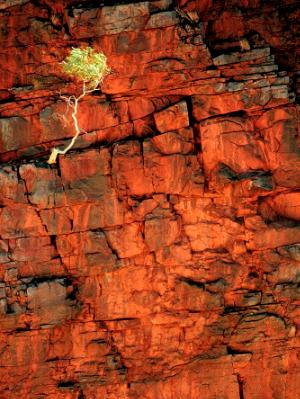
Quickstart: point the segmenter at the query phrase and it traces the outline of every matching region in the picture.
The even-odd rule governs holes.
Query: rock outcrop
[[[299,80],[299,11],[296,0],[267,1],[259,0],[171,0],[102,2],[67,0],[56,2],[48,0],[11,0],[0,3],[1,70],[0,88],[0,397],[4,399],[24,398],[73,399],[295,399],[300,398],[300,288],[300,189]],[[104,82],[101,89],[86,97],[80,105],[78,117],[82,132],[73,149],[54,165],[46,164],[50,149],[68,144],[73,131],[66,105],[59,95],[71,95],[80,89],[77,83],[66,79],[59,65],[72,46],[89,45],[106,53],[112,73]]]

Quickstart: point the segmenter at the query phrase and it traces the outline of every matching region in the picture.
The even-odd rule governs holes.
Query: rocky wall
[[[299,33],[297,0],[195,1],[92,1],[8,0],[0,2],[0,160],[0,399],[28,398],[43,399],[300,399],[300,190],[299,95]],[[89,45],[106,53],[112,71],[99,90],[86,97],[80,104],[78,117],[82,132],[73,149],[52,166],[47,163],[51,147],[66,145],[74,133],[66,103],[59,96],[78,93],[81,86],[62,75],[60,64],[72,46]]]

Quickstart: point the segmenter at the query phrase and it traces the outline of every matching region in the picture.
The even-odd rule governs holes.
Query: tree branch
[[[83,82],[82,93],[77,97],[73,95],[68,97],[66,96],[60,96],[67,104],[68,108],[72,108],[72,112],[71,117],[72,118],[75,130],[75,134],[72,138],[70,143],[68,144],[66,148],[62,150],[58,148],[53,148],[51,152],[50,156],[48,160],[48,164],[52,164],[56,163],[57,157],[59,154],[63,155],[67,153],[74,145],[79,135],[82,130],[79,126],[77,116],[78,108],[78,104],[81,99],[86,95],[96,90],[97,90],[98,86],[100,82],[96,81],[94,85],[91,89],[87,89],[86,82]]]

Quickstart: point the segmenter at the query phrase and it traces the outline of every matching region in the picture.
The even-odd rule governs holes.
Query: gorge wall
[[[70,399],[300,399],[300,192],[299,79],[299,6],[295,0],[189,0],[122,1],[102,1],[1,0],[0,5],[0,154],[0,398]],[[73,134],[66,105],[59,96],[75,93],[81,88],[62,74],[60,63],[74,46],[89,45],[106,53],[112,72],[99,90],[88,96],[81,103],[78,116],[83,132],[73,149],[54,165],[46,164],[51,147],[65,145]]]

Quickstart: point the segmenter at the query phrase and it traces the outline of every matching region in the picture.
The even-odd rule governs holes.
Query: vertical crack
[[[20,166],[16,166],[16,170],[17,176],[19,182],[23,182],[25,191],[24,194],[26,197],[28,204],[29,204],[33,205],[32,204],[30,200],[30,195],[27,185],[26,180],[21,177],[20,168]]]
[[[244,391],[243,386],[244,388],[244,383],[240,375],[238,373],[237,378],[237,379],[239,390],[239,399],[244,399]]]

